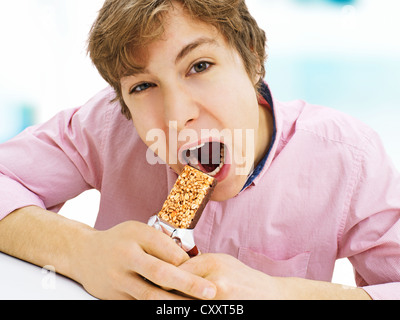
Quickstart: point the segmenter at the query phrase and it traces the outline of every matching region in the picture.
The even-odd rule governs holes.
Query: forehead
[[[192,50],[201,45],[210,45],[217,46],[228,43],[217,29],[217,28],[212,25],[198,19],[191,17],[181,5],[175,4],[168,11],[164,13],[162,20],[162,32],[157,36],[152,38],[151,35],[144,43],[138,44],[132,49],[132,59],[139,65],[143,65],[147,64],[150,57],[154,52],[160,52],[160,50],[164,50],[168,47],[172,47],[179,51],[183,47],[188,46],[186,49]],[[166,55],[171,52],[169,50],[162,53]]]
[[[211,24],[205,22],[199,18],[195,18],[188,13],[181,5],[172,5],[170,10],[167,11],[163,18],[164,33],[162,34],[161,39],[166,40],[175,36],[177,32],[181,33],[190,32],[196,32],[209,34],[219,35],[219,33],[215,27]]]

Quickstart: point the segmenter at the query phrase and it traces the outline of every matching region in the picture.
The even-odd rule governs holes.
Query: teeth
[[[187,149],[184,155],[184,157],[188,164],[189,164],[200,170],[201,170],[201,167],[197,155],[192,153],[193,152],[202,148],[207,144],[205,143],[202,144],[192,148]],[[212,172],[208,173],[207,174],[211,176],[216,176],[220,171],[224,165],[225,163],[225,149],[223,146],[220,151],[220,163],[218,167]]]
[[[211,176],[216,176],[220,171],[224,165],[225,152],[224,147],[221,151],[220,159],[220,163],[219,167],[216,168],[213,172],[209,173],[207,173]]]
[[[204,143],[200,145],[192,148],[189,148],[190,151],[194,151],[201,148],[205,146],[205,143]]]

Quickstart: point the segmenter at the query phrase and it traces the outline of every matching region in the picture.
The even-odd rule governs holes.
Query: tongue
[[[214,143],[206,143],[206,145],[200,149],[200,151],[198,155],[198,159],[202,166],[208,173],[212,172],[216,169],[217,169],[220,164],[221,145],[222,144],[213,142]]]

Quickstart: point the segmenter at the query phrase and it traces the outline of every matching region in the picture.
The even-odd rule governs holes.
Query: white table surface
[[[94,300],[94,298],[85,291],[81,285],[65,277],[20,260],[13,258],[0,252],[0,300]]]

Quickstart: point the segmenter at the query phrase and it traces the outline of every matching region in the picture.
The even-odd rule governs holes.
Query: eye
[[[155,87],[155,84],[149,83],[142,83],[136,86],[131,89],[130,94],[138,94],[152,87]]]
[[[212,64],[204,61],[197,63],[193,66],[188,75],[194,74],[201,73],[207,70],[211,67]]]

